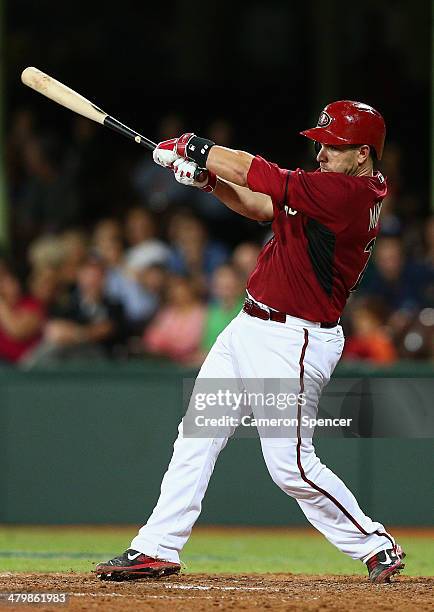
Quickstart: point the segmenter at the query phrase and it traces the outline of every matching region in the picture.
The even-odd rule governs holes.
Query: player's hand
[[[175,161],[186,157],[185,153],[187,142],[195,135],[192,133],[186,133],[180,137],[160,142],[154,150],[153,153],[153,158],[156,163],[164,167],[172,168]]]
[[[198,166],[195,162],[188,161],[182,158],[179,158],[173,163],[173,167],[175,178],[180,184],[197,187],[207,192],[211,192],[214,191],[217,181],[217,176],[213,173],[207,170],[202,170],[199,177],[195,177]]]

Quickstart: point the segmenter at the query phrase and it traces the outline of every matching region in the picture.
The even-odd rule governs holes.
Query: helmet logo
[[[326,111],[322,111],[318,118],[317,127],[324,127],[328,126],[331,122],[332,120],[330,116]]]

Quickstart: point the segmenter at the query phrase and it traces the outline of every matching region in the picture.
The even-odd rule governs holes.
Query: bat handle
[[[154,150],[157,145],[156,143],[138,133],[108,114],[104,119],[103,124],[114,131],[133,140],[138,144],[150,150]]]

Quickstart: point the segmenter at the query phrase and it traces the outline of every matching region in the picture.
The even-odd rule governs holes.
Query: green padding
[[[0,371],[0,522],[61,524],[76,523],[143,523],[157,499],[162,476],[169,462],[182,410],[182,378],[193,374],[167,365],[132,364],[119,367],[99,366],[97,370],[74,367],[43,372]],[[322,439],[317,442],[317,451],[323,462],[339,474],[350,487],[368,514],[387,524],[431,524],[434,504],[432,440],[384,440]],[[268,476],[257,439],[235,439],[230,442],[219,458],[204,504],[200,522],[218,524],[304,524],[305,520],[296,502],[281,492]],[[412,373],[406,370],[401,375],[409,377]]]

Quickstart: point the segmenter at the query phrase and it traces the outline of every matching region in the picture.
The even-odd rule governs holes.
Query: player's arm
[[[253,192],[270,196],[275,216],[287,203],[296,210],[338,231],[347,226],[350,218],[351,190],[355,188],[348,181],[348,177],[343,173],[306,172],[300,169],[293,171],[283,169],[259,156],[253,156],[248,153],[224,148],[193,134],[186,134],[177,139],[178,144],[176,151],[180,154],[193,160],[201,167],[216,173],[223,178],[243,187],[247,186]]]
[[[195,178],[198,168],[197,163],[182,159],[175,160],[173,166],[173,170],[177,181],[184,185],[197,187],[207,192],[212,192],[223,203],[232,210],[248,218],[258,221],[271,221],[273,218],[273,205],[270,197],[261,193],[257,193],[253,192],[249,189],[222,179],[209,169],[201,172],[199,177]]]
[[[219,177],[213,192],[216,197],[230,209],[248,218],[258,221],[273,221],[273,205],[270,197],[261,193],[254,193],[247,188],[224,180]]]
[[[162,166],[174,168],[176,179],[183,184],[193,185],[209,191],[216,189],[215,195],[231,209],[249,218],[262,221],[270,221],[274,218],[273,199],[275,206],[282,205],[282,199],[287,171],[282,171],[272,164],[275,169],[274,176],[268,181],[263,181],[260,188],[252,188],[249,182],[249,174],[251,169],[255,164],[255,157],[249,153],[216,145],[210,141],[199,138],[191,134],[185,134],[179,138],[161,142],[154,151],[154,161]],[[208,182],[202,182],[198,179],[193,180],[195,174],[193,168],[207,168],[211,176],[219,178],[219,183],[209,188]]]
[[[221,178],[234,184],[243,187],[248,187],[247,176],[253,160],[254,156],[249,153],[243,151],[235,150],[220,146],[214,145],[210,150],[206,160],[206,168]]]

